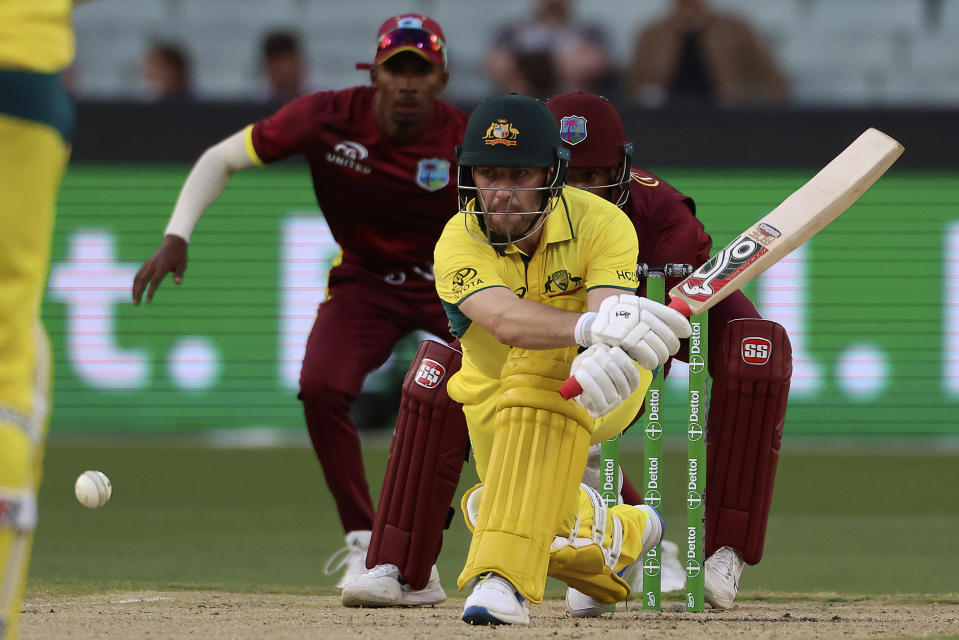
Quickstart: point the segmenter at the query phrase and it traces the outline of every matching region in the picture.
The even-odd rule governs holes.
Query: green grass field
[[[343,543],[336,512],[311,449],[301,448],[248,450],[155,446],[57,445],[48,447],[41,501],[41,522],[36,541],[27,595],[85,593],[114,589],[216,589],[245,592],[333,593],[334,576],[323,575],[324,560]],[[741,586],[745,598],[752,592],[834,592],[840,594],[955,594],[957,587],[954,569],[959,550],[959,468],[956,454],[811,454],[807,445],[791,450],[787,435],[780,464],[764,561],[744,573]],[[111,503],[99,510],[88,510],[76,503],[72,488],[75,477],[87,468],[100,469],[110,476],[115,487]],[[467,530],[458,514],[447,536],[439,568],[446,589],[452,591],[468,545]],[[684,517],[679,499],[683,468],[679,449],[667,457],[667,536],[674,539]],[[386,439],[368,441],[366,461],[371,484],[377,493],[386,461]],[[627,470],[640,468],[641,452],[628,444],[622,458]],[[476,481],[471,462],[461,482],[461,490]],[[551,581],[548,595],[560,596],[560,583]]]

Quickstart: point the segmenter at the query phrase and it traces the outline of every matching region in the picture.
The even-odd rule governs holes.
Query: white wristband
[[[580,316],[575,327],[574,334],[574,338],[577,343],[584,347],[588,347],[592,345],[590,329],[598,314],[594,312],[586,312]]]

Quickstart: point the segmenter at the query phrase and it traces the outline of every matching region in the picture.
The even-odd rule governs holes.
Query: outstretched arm
[[[521,298],[504,287],[491,287],[475,293],[460,303],[459,308],[465,315],[488,331],[500,342],[510,346],[528,349],[549,349],[576,346],[575,329],[582,314],[558,309],[533,301]],[[598,287],[588,293],[588,306],[590,310],[598,310],[603,299],[621,292],[615,288]]]
[[[140,304],[145,289],[147,302],[151,302],[155,292],[167,273],[174,273],[174,283],[181,284],[187,263],[187,245],[194,228],[203,214],[222,192],[233,173],[256,166],[247,150],[247,130],[243,129],[206,150],[195,164],[181,190],[160,246],[143,265],[135,276],[132,291],[134,304]]]

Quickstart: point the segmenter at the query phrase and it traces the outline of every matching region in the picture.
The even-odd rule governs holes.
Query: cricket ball
[[[93,509],[101,507],[108,502],[112,494],[112,484],[110,480],[104,473],[94,470],[87,470],[79,475],[75,483],[75,493],[78,500],[83,506]]]

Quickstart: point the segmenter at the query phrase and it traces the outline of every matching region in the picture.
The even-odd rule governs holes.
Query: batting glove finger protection
[[[576,399],[592,417],[600,417],[618,406],[637,389],[640,381],[640,375],[632,359],[622,349],[598,343],[589,348],[573,360],[570,373],[577,379],[583,391]]]
[[[645,313],[643,322],[627,335],[622,344],[627,353],[631,353],[638,344],[646,344],[654,354],[655,364],[649,369],[662,364],[673,354],[678,350],[680,345],[679,340],[666,324],[656,316],[650,313]]]
[[[654,317],[662,321],[669,329],[668,333],[679,339],[689,338],[692,332],[691,327],[687,318],[677,311],[663,304],[645,298],[641,298],[641,306],[644,313],[643,319],[653,327],[653,325],[649,320],[650,316]],[[665,336],[657,330],[658,334],[665,339]],[[678,340],[675,349],[678,350]],[[674,349],[671,353],[675,353]]]
[[[620,346],[643,367],[651,370],[662,364],[680,348],[680,338],[688,338],[692,332],[689,323],[682,314],[659,303],[630,294],[621,294],[604,299],[596,315],[584,314],[576,325],[576,338],[578,343],[585,346],[596,344],[607,344],[611,346]]]
[[[655,350],[644,340],[628,344],[624,343],[621,347],[624,351],[642,367],[651,371],[657,368],[660,364],[660,360]]]

